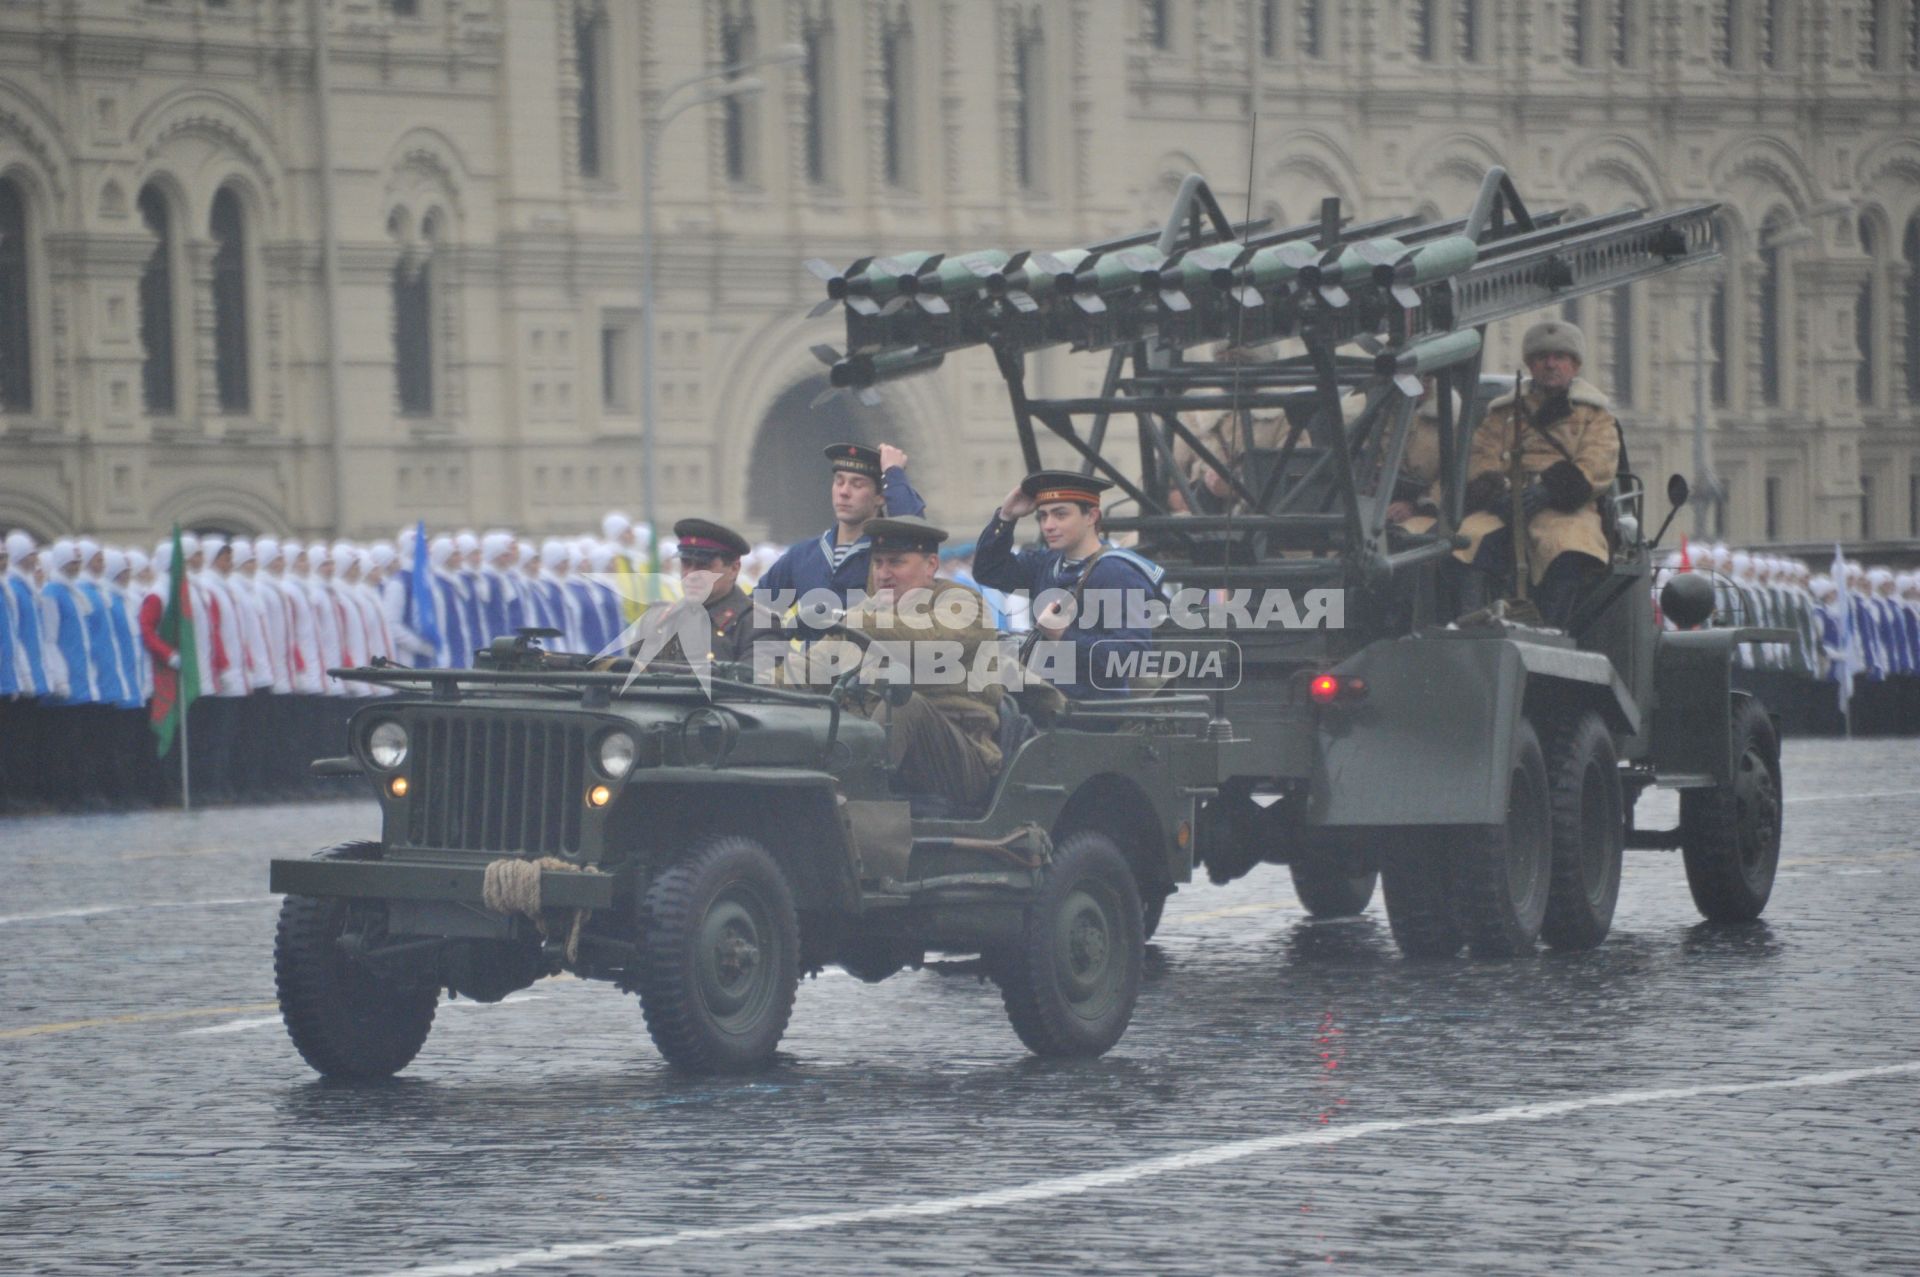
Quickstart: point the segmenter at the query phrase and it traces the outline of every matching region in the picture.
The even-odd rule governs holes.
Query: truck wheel
[[[1551,885],[1553,851],[1546,767],[1536,731],[1524,718],[1515,725],[1512,747],[1509,792],[1505,824],[1488,829],[1463,827],[1446,834],[1446,852],[1453,871],[1455,896],[1469,949],[1477,957],[1513,957],[1531,950],[1543,924]]]
[[[1315,918],[1334,918],[1355,915],[1365,911],[1372,899],[1379,877],[1377,871],[1350,876],[1340,872],[1337,866],[1320,863],[1292,863],[1289,867],[1297,897],[1309,915]]]
[[[791,889],[781,869],[758,841],[739,835],[720,835],[697,842],[687,856],[656,877],[643,902],[639,990],[646,1026],[660,1053],[676,1068],[695,1073],[742,1071],[769,1063],[790,1019],[798,982],[799,928]]]
[[[1383,895],[1390,928],[1402,955],[1412,959],[1450,958],[1458,953],[1465,941],[1444,851],[1438,844],[1437,831],[1430,831],[1418,845],[1399,850],[1387,860],[1382,875]]]
[[[349,921],[350,903],[344,898],[288,895],[281,906],[275,945],[275,978],[278,1000],[289,1037],[305,1061],[324,1077],[361,1079],[387,1077],[399,1072],[416,1056],[430,1032],[438,1000],[438,983],[399,983],[379,977],[348,957],[338,943]],[[323,851],[317,858],[339,860],[376,860],[382,856],[380,843],[351,842]]]
[[[1715,922],[1745,922],[1758,918],[1768,902],[1778,864],[1782,825],[1781,782],[1778,739],[1770,720],[1757,700],[1743,696],[1735,704],[1731,727],[1734,768],[1732,785],[1681,792],[1680,825],[1684,863],[1690,891],[1702,916]]]
[[[1121,1037],[1129,1023],[1142,978],[1144,955],[1141,902],[1135,878],[1124,856],[1108,835],[1084,829],[1063,839],[1028,910],[1021,940],[992,962],[1011,1024],[1025,1046],[1040,1056],[1093,1057],[1103,1054]]]
[[[1552,864],[1548,907],[1540,935],[1555,949],[1582,950],[1598,946],[1608,934],[1617,903],[1621,879],[1624,839],[1624,813],[1617,754],[1610,734],[1599,716],[1590,712],[1549,728],[1545,746],[1551,806]]]

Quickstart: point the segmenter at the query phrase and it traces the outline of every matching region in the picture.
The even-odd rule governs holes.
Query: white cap
[[[209,533],[200,539],[200,548],[206,555],[210,559],[217,555],[222,549],[227,547],[228,543],[227,539],[223,534]]]
[[[566,546],[556,538],[549,538],[541,545],[541,561],[544,568],[551,570],[563,565],[567,558]]]
[[[190,532],[182,531],[180,538],[182,553],[189,559],[201,551],[201,542],[198,536]]]
[[[10,559],[17,561],[23,560],[35,552],[37,547],[33,537],[21,530],[15,530],[8,533],[6,539],[6,548]]]
[[[1868,571],[1866,575],[1870,585],[1877,589],[1883,586],[1891,585],[1893,581],[1893,574],[1888,568],[1876,566]]]
[[[392,564],[397,556],[397,551],[390,543],[378,542],[368,551],[368,562],[371,567],[378,570],[383,570]]]
[[[455,536],[454,543],[457,550],[464,556],[472,553],[480,548],[481,541],[472,531],[462,531]]]
[[[136,549],[128,549],[125,553],[128,566],[135,575],[148,571],[151,561],[147,554]]]
[[[256,561],[257,555],[256,548],[253,542],[245,538],[235,538],[232,544],[234,566],[239,567]]]
[[[436,568],[443,567],[451,557],[454,552],[454,544],[451,538],[444,536],[438,536],[431,539],[429,546],[429,563]]]
[[[1817,597],[1824,598],[1837,596],[1838,590],[1834,583],[1828,576],[1821,574],[1812,577],[1809,584],[1810,592]]]
[[[101,544],[91,539],[82,537],[75,541],[75,546],[79,559],[83,565],[89,564],[95,556],[101,553]]]
[[[78,549],[75,542],[69,539],[62,538],[54,542],[46,552],[46,566],[50,572],[58,572],[78,558]]]
[[[602,536],[609,540],[616,540],[632,527],[631,519],[619,512],[610,512],[602,518]]]
[[[514,544],[512,533],[497,530],[486,533],[481,540],[481,552],[484,560],[490,563],[504,554],[510,552]]]
[[[158,543],[152,561],[152,566],[155,573],[164,576],[170,571],[172,564],[172,541],[163,541]]]
[[[116,549],[108,549],[103,552],[104,562],[103,577],[110,582],[129,570],[128,555]]]
[[[262,536],[254,542],[254,550],[256,559],[263,567],[270,566],[275,560],[283,557],[282,547],[278,538],[271,536]]]

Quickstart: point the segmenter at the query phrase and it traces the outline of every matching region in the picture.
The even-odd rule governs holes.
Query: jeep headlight
[[[630,771],[634,763],[636,751],[636,743],[633,737],[624,731],[612,730],[601,737],[598,746],[597,757],[600,770],[611,779],[620,779]]]
[[[683,721],[682,736],[682,756],[688,765],[713,765],[719,763],[732,749],[737,733],[737,726],[732,718],[711,708],[703,708],[693,712]]]
[[[391,770],[399,766],[407,757],[409,746],[409,738],[405,729],[398,721],[388,719],[380,722],[372,728],[367,737],[367,749],[369,757],[375,766],[383,770]]]

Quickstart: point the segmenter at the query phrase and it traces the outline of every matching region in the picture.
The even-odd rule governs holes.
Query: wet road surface
[[[1783,868],[1765,921],[1726,929],[1698,921],[1675,853],[1630,852],[1615,931],[1599,951],[1507,962],[1406,963],[1396,954],[1378,904],[1356,921],[1307,923],[1280,868],[1220,889],[1196,882],[1170,902],[1132,1030],[1102,1061],[1048,1064],[1024,1055],[989,984],[917,972],[868,987],[837,973],[804,983],[779,1068],[747,1080],[690,1080],[667,1072],[646,1038],[636,1003],[606,985],[550,979],[496,1006],[445,1003],[420,1059],[391,1084],[320,1084],[285,1040],[274,1008],[266,860],[378,832],[371,803],[0,822],[0,1096],[0,1272],[702,1273],[1458,1271],[1920,1273],[1920,741],[1788,742]],[[1641,824],[1667,823],[1670,795],[1645,800]]]

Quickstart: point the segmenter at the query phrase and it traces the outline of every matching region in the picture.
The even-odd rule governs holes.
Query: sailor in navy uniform
[[[979,583],[1007,592],[1026,591],[1031,601],[1052,589],[1082,596],[1078,614],[1068,618],[1058,601],[1035,612],[1034,625],[1042,642],[1070,641],[1074,646],[1072,680],[1055,664],[1055,686],[1069,698],[1087,700],[1113,698],[1127,694],[1125,680],[1094,672],[1095,643],[1103,667],[1151,647],[1151,630],[1141,621],[1148,599],[1160,597],[1164,568],[1131,551],[1108,544],[1101,535],[1100,493],[1113,485],[1108,480],[1072,472],[1044,471],[1028,476],[1003,502],[978,538],[973,575]],[[1015,523],[1028,513],[1037,514],[1045,546],[1014,550]],[[1044,671],[1050,662],[1037,657],[1034,663]]]
[[[793,544],[756,583],[753,596],[757,630],[778,626],[783,612],[795,602],[805,603],[811,591],[831,591],[844,607],[853,591],[865,591],[868,583],[870,543],[865,530],[870,521],[880,516],[924,515],[925,502],[907,480],[904,470],[908,457],[897,448],[884,444],[877,448],[841,442],[824,450],[832,471],[831,497],[836,524],[817,538]],[[798,631],[807,638],[820,636],[804,625]]]

